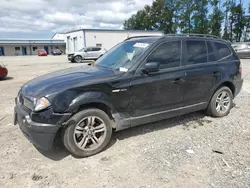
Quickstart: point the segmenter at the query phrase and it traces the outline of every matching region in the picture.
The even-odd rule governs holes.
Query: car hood
[[[52,94],[67,90],[68,89],[80,87],[100,82],[106,80],[104,79],[110,80],[110,79],[118,77],[121,73],[113,71],[114,70],[100,68],[95,66],[91,66],[85,65],[87,66],[83,66],[65,69],[48,74],[38,77],[29,81],[23,85],[21,90],[24,96],[28,98],[40,98],[44,96],[48,96]]]

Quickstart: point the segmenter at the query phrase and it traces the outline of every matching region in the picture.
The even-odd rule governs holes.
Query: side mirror
[[[149,62],[147,63],[146,63],[144,68],[143,71],[145,73],[155,72],[159,71],[160,64],[157,62]]]

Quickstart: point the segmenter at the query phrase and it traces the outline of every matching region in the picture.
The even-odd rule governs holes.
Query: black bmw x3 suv
[[[233,104],[233,100],[240,91],[243,83],[241,73],[242,69],[240,61],[229,43],[217,37],[209,35],[167,35],[160,37],[132,37],[118,44],[97,60],[95,64],[65,69],[33,79],[22,86],[16,98],[15,115],[15,124],[19,124],[21,130],[33,144],[43,149],[51,149],[56,136],[59,131],[65,146],[72,155],[79,157],[85,157],[93,155],[105,149],[111,138],[113,131],[118,131],[127,128],[197,111],[204,110],[211,116],[220,117],[228,115]]]

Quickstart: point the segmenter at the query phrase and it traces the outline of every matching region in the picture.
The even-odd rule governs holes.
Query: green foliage
[[[209,33],[209,24],[207,14],[208,16],[208,0],[194,0],[194,10],[192,18],[194,20],[194,24],[193,33],[196,33],[205,34]]]
[[[178,13],[179,17],[178,16],[179,22],[179,27],[182,33],[192,33],[193,29],[193,22],[192,15],[195,8],[194,4],[194,0],[180,0],[179,3],[179,9]]]
[[[221,36],[221,28],[223,20],[223,12],[221,10],[220,1],[218,0],[211,0],[211,4],[213,11],[211,15],[210,14],[210,19],[209,26],[210,24],[211,33],[212,35]]]
[[[143,10],[139,10],[136,14],[132,15],[129,19],[124,22],[124,29],[157,30],[167,33],[175,33],[179,32],[184,33],[192,33],[211,34],[224,37],[224,39],[233,41],[234,40],[238,41],[243,39],[247,40],[250,27],[250,3],[248,12],[246,15],[241,0],[154,0],[151,6],[145,6]]]

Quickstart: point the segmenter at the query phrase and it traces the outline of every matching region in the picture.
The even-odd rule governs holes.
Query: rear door
[[[101,48],[99,47],[95,47],[95,49],[94,58],[98,58],[101,54]]]
[[[186,72],[186,79],[184,91],[183,104],[184,106],[205,104],[209,100],[210,94],[213,89],[216,77],[220,75],[217,66],[216,55],[214,47],[211,43],[204,40],[187,39],[184,44],[184,51],[185,60],[181,66],[185,68]]]

